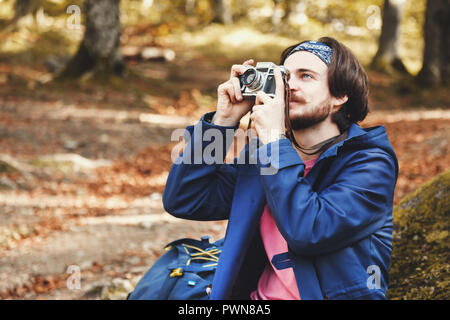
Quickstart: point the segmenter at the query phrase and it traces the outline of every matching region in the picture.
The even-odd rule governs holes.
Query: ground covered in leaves
[[[13,56],[6,56],[0,66],[0,299],[121,299],[162,253],[165,244],[177,238],[202,236],[208,234],[217,240],[224,235],[226,222],[191,222],[173,218],[163,211],[161,197],[177,143],[170,138],[173,131],[195,123],[203,113],[214,110],[215,92],[218,84],[226,80],[229,74],[228,66],[239,61],[207,56],[194,50],[188,52],[174,46],[178,58],[174,62],[127,61],[127,76],[108,85],[99,85],[87,82],[57,83],[42,81],[48,74],[43,61],[36,63],[21,63]],[[430,179],[450,168],[449,142],[450,130],[449,90],[440,89],[416,91],[413,85],[385,75],[370,72],[372,111],[361,126],[385,125],[400,164],[400,173],[395,192],[395,204]],[[401,288],[398,283],[390,298],[412,298],[416,296]],[[73,265],[81,277],[80,288],[67,285],[74,281]],[[426,298],[446,298],[430,291]],[[415,240],[428,247],[427,238],[420,237]]]

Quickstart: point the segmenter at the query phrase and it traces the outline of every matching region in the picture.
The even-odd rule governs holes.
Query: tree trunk
[[[286,25],[290,22],[288,20],[292,12],[292,5],[291,0],[273,0],[274,6],[274,12],[272,18],[272,28],[273,32],[277,32],[280,30],[280,26],[285,25]]]
[[[292,12],[292,7],[294,4],[292,0],[285,0],[285,7],[284,14],[282,18],[283,23],[288,23],[289,17],[291,16]],[[295,5],[298,5],[301,0],[299,1],[295,1]]]
[[[14,20],[18,20],[20,18],[26,15],[31,12],[32,6],[32,1],[30,0],[16,0],[14,4]]]
[[[282,20],[283,14],[284,13],[279,0],[273,0],[274,9],[273,12],[271,20],[272,24],[272,30],[273,32],[277,32],[279,31],[279,27]]]
[[[36,15],[36,12],[41,8],[42,4],[42,0],[15,0],[14,5],[14,16],[12,20],[8,23],[7,27],[3,30],[1,31],[5,32],[9,32],[9,31],[14,29],[18,23],[20,19],[26,16],[31,13],[31,14]]]
[[[86,28],[83,40],[77,52],[62,72],[59,78],[77,78],[87,72],[93,72],[93,76],[107,77],[111,75],[122,75],[124,70],[124,66],[120,50],[120,35],[121,31],[119,17],[119,0],[86,0]]]
[[[36,14],[36,13],[42,6],[42,0],[15,0],[14,5],[14,18],[13,20],[15,21],[29,14],[29,13]]]
[[[191,14],[192,16],[195,12],[195,0],[186,0],[185,5],[185,13],[190,16]]]
[[[425,41],[423,63],[422,69],[416,77],[419,82],[430,86],[448,83],[450,79],[450,32],[449,20],[450,18],[450,0],[428,0],[427,3],[424,30],[424,35]]]
[[[233,20],[232,19],[231,7],[230,6],[229,0],[212,0],[212,6],[214,14],[213,22],[217,22],[223,24],[232,24]]]
[[[407,73],[407,70],[400,58],[398,53],[400,24],[404,4],[406,0],[385,0],[384,3],[381,34],[379,40],[379,45],[378,50],[371,64],[372,68],[377,70],[391,72],[393,69],[402,72]]]

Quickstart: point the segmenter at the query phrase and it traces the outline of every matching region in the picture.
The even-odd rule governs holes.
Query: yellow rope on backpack
[[[186,244],[182,244],[185,249],[186,253],[190,255],[192,257],[189,261],[190,264],[190,260],[205,260],[209,261],[218,262],[219,258],[217,255],[222,251],[216,248],[207,251],[202,249],[195,246],[190,245]],[[198,251],[198,252],[193,253],[188,250],[188,248]],[[206,267],[213,266],[211,265],[212,264],[204,266]]]

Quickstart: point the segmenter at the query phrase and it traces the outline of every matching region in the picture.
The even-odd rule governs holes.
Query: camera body
[[[283,66],[278,66],[271,62],[258,62],[255,67],[248,66],[246,71],[242,74],[238,76],[240,83],[241,87],[241,91],[244,99],[248,99],[255,98],[257,93],[262,90],[272,98],[275,96],[276,83],[274,75],[274,68],[279,68],[282,74],[289,77],[289,73],[287,69]]]

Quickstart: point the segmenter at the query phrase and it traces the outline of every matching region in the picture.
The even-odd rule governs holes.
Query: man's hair
[[[368,77],[355,55],[345,45],[330,37],[323,37],[318,40],[332,48],[332,56],[330,64],[328,66],[328,81],[330,93],[333,96],[339,98],[347,94],[348,100],[336,113],[332,114],[332,121],[338,125],[340,131],[342,132],[349,128],[351,124],[361,121],[365,118],[368,112]],[[280,65],[283,65],[291,50],[298,45],[307,41],[303,41],[285,49],[281,56]]]

